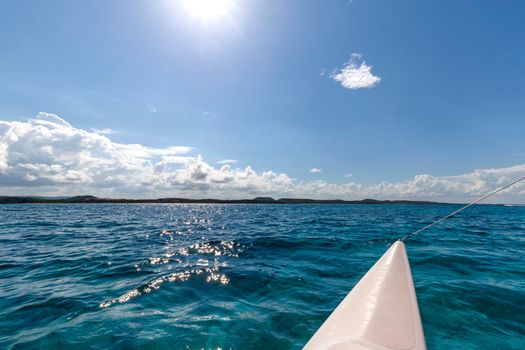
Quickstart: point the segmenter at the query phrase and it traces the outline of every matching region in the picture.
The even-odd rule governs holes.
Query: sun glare
[[[183,10],[194,17],[204,20],[208,20],[226,16],[229,14],[229,11],[232,6],[232,0],[182,0]]]

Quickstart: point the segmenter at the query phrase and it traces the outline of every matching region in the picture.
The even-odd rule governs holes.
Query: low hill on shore
[[[354,200],[350,201],[337,199],[333,200],[293,198],[286,198],[276,199],[269,197],[258,197],[251,199],[237,199],[233,200],[213,199],[198,199],[176,198],[142,199],[124,199],[102,198],[89,195],[84,196],[62,197],[43,197],[21,196],[0,196],[0,204],[23,204],[46,203],[135,203],[189,203],[246,204],[442,204],[437,202],[423,201],[401,200],[376,200],[372,199]]]

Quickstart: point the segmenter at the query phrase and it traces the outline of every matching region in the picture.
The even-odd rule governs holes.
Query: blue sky
[[[157,149],[178,146],[192,147],[186,157],[199,157],[208,166],[219,169],[218,160],[230,159],[238,161],[230,166],[243,170],[248,166],[259,174],[267,170],[288,176],[296,184],[322,182],[331,186],[351,182],[363,186],[375,186],[383,182],[402,185],[419,174],[430,174],[434,179],[471,173],[476,169],[515,169],[485,183],[483,189],[525,172],[525,145],[523,134],[525,127],[525,3],[518,1],[317,1],[224,0],[225,10],[211,19],[189,10],[183,0],[133,1],[48,1],[43,2],[15,1],[3,3],[0,13],[0,117],[5,123],[25,122],[40,112],[54,113],[78,130],[112,129],[105,137],[118,144],[137,144]],[[368,87],[349,89],[333,78],[353,59],[353,68],[366,67],[377,82]],[[42,187],[10,183],[4,175],[5,192],[18,194],[57,192],[49,182]],[[94,181],[87,186],[72,183],[68,191],[93,191]],[[54,158],[37,164],[69,166],[55,153]],[[19,159],[8,152],[6,166],[11,166]],[[359,197],[369,193],[348,192],[342,197]],[[420,197],[404,191],[393,197]],[[331,196],[335,194],[298,192],[305,195]],[[165,187],[159,194],[178,192]],[[207,192],[183,192],[198,197]],[[126,189],[115,193],[130,194]],[[227,192],[210,192],[228,196]],[[295,194],[293,189],[283,194]]]

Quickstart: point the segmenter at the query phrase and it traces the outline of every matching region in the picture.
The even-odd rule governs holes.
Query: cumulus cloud
[[[308,171],[311,173],[320,173],[323,171],[319,168],[313,167],[315,168],[312,168]]]
[[[349,178],[353,176],[353,174],[352,173],[348,173],[344,175],[345,178]]]
[[[235,164],[239,161],[231,159],[223,159],[225,160],[220,160],[215,163],[220,164],[222,165],[225,164]]]
[[[110,196],[152,197],[173,195],[200,196],[208,193],[227,197],[254,194],[261,192],[271,192],[275,187],[285,191],[293,182],[286,174],[279,174],[269,171],[258,174],[250,166],[243,169],[233,169],[228,163],[217,168],[206,163],[200,155],[191,155],[192,147],[176,146],[161,148],[148,147],[140,144],[125,144],[113,142],[107,134],[75,128],[60,117],[49,113],[39,113],[36,117],[25,122],[0,121],[0,189],[2,194],[88,193]]]
[[[342,69],[336,70],[330,74],[330,78],[340,83],[344,88],[351,89],[370,88],[375,86],[380,82],[381,78],[372,74],[372,67],[362,60],[361,55],[354,53],[351,56],[348,62],[344,65]]]
[[[355,182],[333,183],[322,180],[312,181],[295,180],[286,174],[272,171],[257,172],[251,167],[235,168],[229,163],[212,166],[201,155],[194,155],[191,147],[177,146],[158,148],[135,144],[123,144],[112,141],[107,134],[76,128],[58,116],[47,113],[39,113],[36,118],[25,121],[0,121],[0,195],[62,195],[91,194],[99,196],[116,197],[150,198],[183,196],[197,198],[209,197],[232,198],[246,198],[262,195],[297,197],[355,199],[367,198],[388,199],[417,199],[451,201],[463,201],[480,196],[525,174],[525,164],[495,169],[481,169],[455,176],[438,177],[430,175],[416,175],[412,179],[401,182],[384,182],[372,185],[363,185]],[[525,203],[525,182],[499,194],[494,202]],[[321,170],[313,168],[315,173]]]

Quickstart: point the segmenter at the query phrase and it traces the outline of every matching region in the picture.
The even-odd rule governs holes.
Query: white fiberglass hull
[[[425,350],[426,346],[422,325],[407,254],[403,242],[397,241],[388,250],[364,276],[333,312],[305,346],[306,350],[341,350],[345,349],[366,350]]]

